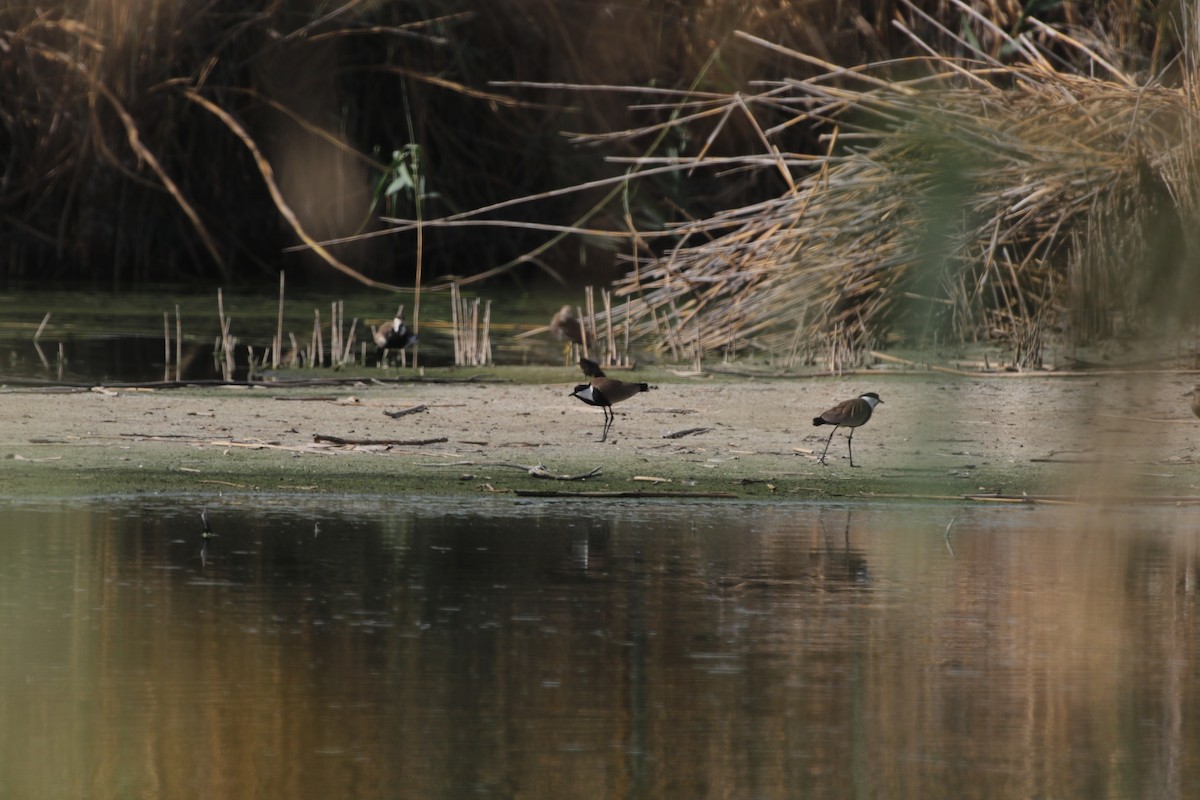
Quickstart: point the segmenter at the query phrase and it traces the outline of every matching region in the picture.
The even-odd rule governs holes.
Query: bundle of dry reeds
[[[678,226],[676,247],[619,282],[619,295],[627,296],[635,335],[649,337],[661,350],[678,353],[693,336],[706,353],[751,347],[794,359],[799,338],[853,350],[871,338],[892,335],[927,341],[934,335],[1007,341],[1019,366],[1037,365],[1046,334],[1062,330],[1078,342],[1138,325],[1152,308],[1159,319],[1195,308],[1200,279],[1186,268],[1190,225],[1200,212],[1200,130],[1197,126],[1197,72],[1188,63],[1180,86],[1141,82],[1080,41],[1030,21],[1030,29],[1055,46],[1072,50],[1093,74],[1067,70],[1028,38],[999,31],[964,3],[957,3],[968,21],[1004,44],[1011,60],[1003,62],[965,38],[959,38],[967,58],[931,54],[913,61],[828,70],[809,79],[778,81],[755,96],[729,96],[724,103],[759,129],[771,151],[763,161],[782,176],[787,190],[778,198]],[[771,142],[795,123],[824,125],[827,156],[808,160],[781,153]],[[702,155],[680,167],[702,166]],[[812,57],[790,53],[810,66]]]

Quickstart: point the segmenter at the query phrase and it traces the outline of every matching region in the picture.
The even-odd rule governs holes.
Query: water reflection
[[[147,501],[0,505],[0,797],[708,797],[1183,797],[1197,790],[1196,511],[1169,509],[1079,516],[1067,510],[862,505],[573,504],[548,502],[186,497]],[[213,538],[203,537],[205,504]]]

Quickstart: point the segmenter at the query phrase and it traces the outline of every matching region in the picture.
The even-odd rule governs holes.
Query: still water
[[[525,502],[511,500],[261,498],[211,496],[45,504],[0,501],[0,797],[9,798],[854,798],[1177,798],[1200,794],[1196,569],[1200,555],[1200,511],[1179,509],[1095,512],[992,506]],[[205,505],[216,537],[202,547],[200,512]]]
[[[218,339],[221,329],[215,291],[200,293],[164,287],[152,292],[39,291],[29,290],[0,292],[0,379],[29,378],[64,381],[144,382],[174,379],[176,370],[183,380],[215,380],[221,377]],[[311,291],[288,290],[281,319],[277,292],[225,290],[222,306],[236,342],[234,379],[247,379],[250,348],[261,361],[281,326],[285,340],[281,356],[314,343],[314,322],[319,326],[328,367],[333,330],[334,302],[344,318],[336,327],[340,336],[355,339],[349,351],[358,364],[374,365],[378,362],[370,328],[389,319],[403,303],[410,323],[414,304],[411,293],[396,295],[364,291],[321,294]],[[517,334],[545,325],[563,302],[579,302],[579,298],[510,293],[497,299],[488,326],[494,364],[553,364],[561,361],[561,348],[550,334],[518,339]],[[420,364],[430,367],[454,365],[454,349],[449,296],[445,293],[425,292],[421,305]],[[177,331],[182,334],[179,363],[174,363]],[[480,298],[481,303],[490,305],[492,298]]]

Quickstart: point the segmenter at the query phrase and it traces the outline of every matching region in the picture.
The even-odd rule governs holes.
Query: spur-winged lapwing
[[[1185,394],[1185,396],[1190,397],[1190,406],[1195,416],[1200,417],[1200,385],[1196,385],[1192,390]]]
[[[883,402],[875,392],[868,392],[856,398],[841,402],[813,419],[813,426],[830,425],[835,426],[828,439],[819,462],[824,465],[827,451],[833,435],[839,427],[847,427],[851,429],[848,441],[848,450],[850,458],[850,466],[854,468],[852,452],[852,440],[854,429],[866,423],[870,418],[875,407]]]
[[[591,378],[606,377],[599,363],[593,360],[582,357],[579,360],[579,365],[585,377]]]
[[[628,399],[641,392],[648,391],[651,387],[646,383],[625,382],[605,377],[594,377],[590,383],[577,385],[571,395],[590,405],[601,407],[604,412],[605,420],[600,442],[604,442],[615,418],[611,406],[616,403]]]

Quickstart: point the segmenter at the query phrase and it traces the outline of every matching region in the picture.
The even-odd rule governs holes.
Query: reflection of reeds
[[[41,348],[39,343],[39,339],[48,323],[51,317],[51,312],[47,312],[35,333],[33,339],[33,343],[36,351],[45,369],[49,371],[50,367],[50,363]]]

